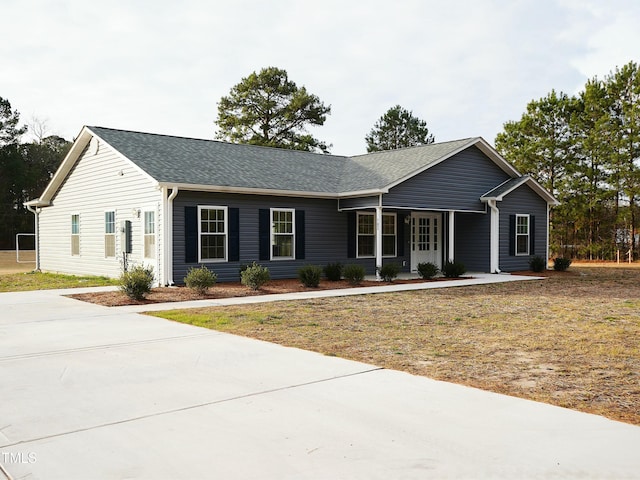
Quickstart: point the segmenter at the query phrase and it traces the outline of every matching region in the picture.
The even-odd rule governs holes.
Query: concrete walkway
[[[640,478],[640,427],[539,403],[504,396],[351,361],[216,332],[138,314],[126,307],[110,308],[88,304],[61,296],[62,291],[0,293],[0,478],[59,479],[260,479],[599,478]]]

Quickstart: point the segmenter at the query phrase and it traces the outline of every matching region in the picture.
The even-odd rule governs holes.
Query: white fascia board
[[[281,190],[258,188],[211,185],[186,184],[171,182],[158,182],[159,187],[176,187],[181,191],[196,191],[218,193],[232,193],[239,194],[262,195],[275,196],[312,198],[335,199],[339,196],[334,193],[318,192]]]

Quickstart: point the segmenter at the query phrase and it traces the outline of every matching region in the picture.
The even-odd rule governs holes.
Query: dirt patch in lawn
[[[18,263],[18,259],[15,250],[8,250],[6,251],[0,251],[0,274],[6,274],[28,272],[35,268],[35,251],[20,251],[20,261],[25,263]]]
[[[68,296],[76,299],[106,306],[138,305],[197,300],[201,300],[276,294],[333,289],[355,288],[352,284],[346,281],[331,282],[323,280],[317,288],[309,288],[302,285],[298,279],[284,279],[282,280],[271,280],[259,290],[252,290],[238,282],[226,282],[218,283],[205,294],[200,295],[185,287],[165,287],[155,288],[141,301],[132,300],[120,291],[73,294]],[[378,286],[387,284],[374,281],[363,281],[358,287]],[[426,282],[421,279],[405,279],[392,282],[396,284]],[[440,281],[445,279],[435,279],[429,281]]]
[[[640,425],[640,268],[572,268],[567,272],[546,272],[546,280],[393,293],[258,304],[246,306],[214,307],[154,313],[165,318],[363,362],[592,413]]]

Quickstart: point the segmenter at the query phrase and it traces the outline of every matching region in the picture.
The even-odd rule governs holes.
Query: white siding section
[[[128,220],[132,222],[132,252],[129,256],[129,263],[142,263],[144,210],[156,211],[156,241],[157,255],[152,263],[156,277],[162,272],[160,262],[162,249],[161,234],[163,225],[162,210],[162,194],[152,179],[144,174],[132,163],[122,157],[108,145],[100,141],[97,155],[90,146],[84,151],[52,200],[52,205],[43,209],[40,215],[40,247],[41,267],[43,271],[90,275],[102,275],[114,278],[120,276],[123,260],[120,230],[121,222]],[[115,211],[116,229],[116,258],[105,258],[104,237],[105,211]],[[80,214],[80,255],[71,255],[71,214]]]

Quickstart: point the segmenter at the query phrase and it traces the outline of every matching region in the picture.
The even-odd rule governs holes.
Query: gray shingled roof
[[[87,127],[93,132],[160,183],[168,183],[262,189],[269,190],[334,194],[382,189],[426,168],[476,140],[467,139],[349,157],[222,142],[110,129],[101,127]]]
[[[494,199],[499,198],[504,195],[508,193],[512,190],[518,187],[522,184],[528,181],[530,177],[526,175],[525,176],[513,178],[506,181],[484,194],[481,198],[484,199]]]

